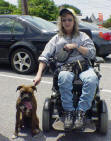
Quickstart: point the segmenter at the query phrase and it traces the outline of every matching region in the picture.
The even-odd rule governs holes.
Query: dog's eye
[[[21,92],[21,97],[24,93],[26,92]]]

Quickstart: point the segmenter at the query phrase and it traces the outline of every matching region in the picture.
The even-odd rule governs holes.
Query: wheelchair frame
[[[96,128],[96,131],[102,134],[107,134],[108,128],[108,112],[106,102],[100,98],[100,89],[98,85],[95,95],[94,100],[93,100],[91,108],[86,112],[86,118],[91,120],[95,124]],[[42,117],[42,125],[43,131],[47,131],[46,132],[50,131],[51,128],[53,123],[56,118],[61,117],[63,115],[64,111],[62,107],[60,96],[60,94],[58,90],[54,89],[54,86],[52,90],[53,91],[51,96],[50,98],[46,98],[44,103]],[[92,64],[94,68],[95,72],[97,74],[99,81],[101,77],[100,70],[100,63],[101,63],[104,61],[100,58],[96,58],[96,60],[92,62]],[[74,81],[74,87],[75,85],[74,92],[77,96],[77,101],[74,102],[75,106],[77,105],[78,99],[80,95],[81,94],[80,89],[82,90],[83,89],[79,87],[82,87],[81,82],[80,80],[76,80],[78,81]],[[97,68],[99,69],[96,69]]]

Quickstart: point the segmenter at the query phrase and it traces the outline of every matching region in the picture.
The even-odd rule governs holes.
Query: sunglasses
[[[67,22],[72,22],[74,20],[72,19],[63,19],[60,21],[64,22],[69,21]]]

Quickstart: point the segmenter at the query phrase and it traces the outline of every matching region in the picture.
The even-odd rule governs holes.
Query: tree
[[[64,8],[70,8],[74,10],[76,14],[80,14],[81,16],[81,12],[80,9],[79,9],[76,7],[71,5],[65,4],[60,6],[59,5],[59,9]]]
[[[37,16],[45,19],[50,21],[52,20],[56,20],[58,16],[58,12],[59,12],[58,8],[54,3],[53,1],[49,0],[28,0],[28,11],[29,15]],[[15,13],[20,14],[22,14],[21,4],[21,0],[18,1],[19,3],[18,9],[15,11]]]
[[[20,14],[21,16],[22,12],[21,0],[18,0],[18,8],[14,10],[13,14]]]
[[[107,28],[111,27],[111,15],[110,18],[103,23],[103,26]]]
[[[14,14],[26,14],[27,15],[28,14],[28,10],[27,3],[28,0],[18,0],[18,7],[14,12]],[[25,6],[27,7],[24,7]]]
[[[31,15],[35,15],[39,17],[43,18],[47,20],[56,20],[58,16],[58,12],[59,12],[58,8],[53,1],[49,0],[28,0],[28,4],[29,14]]]
[[[16,8],[17,7],[3,0],[0,0],[0,14],[12,14],[13,12]]]

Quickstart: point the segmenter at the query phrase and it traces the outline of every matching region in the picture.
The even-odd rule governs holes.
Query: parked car
[[[92,39],[94,43],[96,48],[96,52],[97,56],[105,57],[109,55],[110,53],[111,55],[111,30],[107,29],[108,28],[101,27],[101,24],[100,26],[93,23],[83,22],[85,21],[81,21],[79,22],[79,26],[80,30],[82,28],[86,28],[90,29],[92,35]]]
[[[11,65],[14,70],[19,73],[23,74],[27,74],[32,72],[37,68],[38,62],[38,58],[41,53],[43,50],[46,44],[57,32],[57,27],[56,25],[41,18],[33,16],[21,15],[23,16],[17,15],[0,15],[0,61],[8,61]],[[90,30],[82,28],[81,30],[84,32],[86,32],[91,36]]]
[[[26,74],[31,72],[34,71],[35,68],[37,68],[37,61],[39,56],[43,50],[45,45],[50,39],[51,37],[57,33],[57,26],[45,20],[38,17],[31,16],[7,15],[0,15],[0,61],[8,61],[11,65],[13,69],[17,72],[22,74]]]
[[[41,18],[33,16],[21,15],[23,16],[17,15],[0,15],[0,61],[8,61],[11,65],[12,67],[17,73],[26,74],[33,72],[36,68],[37,70],[38,62],[38,58],[41,53],[43,50],[46,44],[57,32],[57,26],[54,24]],[[91,38],[96,39],[91,35],[93,35],[90,29],[84,26],[83,28],[81,24],[80,30],[87,33]],[[102,52],[105,54],[105,51]],[[109,44],[109,48],[110,50],[110,46]],[[107,55],[109,52],[106,54]]]
[[[88,33],[92,39],[95,45],[96,49],[96,55],[98,56],[105,57],[109,55],[110,53],[111,55],[111,30],[109,29],[107,29],[100,26],[102,25],[97,25],[93,23],[90,23],[83,21],[78,17],[79,23],[79,28],[81,31],[85,29],[85,31],[87,30],[86,34],[87,33]],[[52,23],[57,24],[57,21],[52,21]],[[102,37],[100,33],[102,33],[103,36]]]

